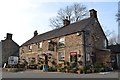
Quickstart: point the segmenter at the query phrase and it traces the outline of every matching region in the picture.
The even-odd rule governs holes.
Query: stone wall
[[[19,45],[18,45],[12,40],[5,39],[7,40],[3,40],[2,43],[2,61],[3,63],[8,61],[8,57],[9,57],[14,54],[16,54],[17,57],[18,55],[19,49]]]
[[[65,52],[65,61],[70,61],[70,52],[77,52],[77,54],[79,54],[83,55],[82,52],[83,51],[82,46],[82,41],[81,43],[82,40],[81,35],[76,35],[76,33],[74,34],[64,36],[65,40],[65,46],[61,48],[58,47],[59,39],[60,38],[55,38],[50,40],[56,43],[54,46],[54,51],[49,51],[48,48],[48,44],[49,46],[48,40],[42,41],[42,48],[40,49],[38,48],[38,44],[36,43],[21,47],[20,50],[20,58],[23,59],[24,57],[24,59],[29,57],[32,58],[33,57],[37,59],[37,55],[45,53],[51,53],[54,58],[57,59],[57,60],[59,63],[58,58],[58,51],[62,51]],[[30,46],[32,46],[32,49],[33,50],[29,51],[28,46],[32,45]],[[39,41],[38,43],[40,43]],[[82,59],[81,57],[80,59]],[[23,50],[25,51],[22,51]]]
[[[2,67],[2,42],[0,42],[0,67]]]
[[[106,50],[107,51],[97,51],[96,56],[96,62],[98,63],[102,63],[108,66],[111,66],[111,52]]]
[[[86,54],[90,54],[91,56],[94,55],[98,56],[96,58],[97,60],[99,56],[99,61],[104,62],[111,60],[111,58],[109,56],[112,54],[108,51],[107,53],[106,50],[103,49],[106,49],[107,45],[107,41],[106,37],[105,37],[101,27],[96,19],[95,19],[90,26],[87,26],[86,30],[85,28],[86,33],[85,42],[87,48],[86,49]],[[98,51],[103,50],[105,51],[100,52]],[[105,56],[106,57],[101,57],[101,56]],[[91,59],[89,60],[92,60],[92,56],[91,58],[90,56]],[[95,61],[90,61],[90,62],[94,62]],[[106,44],[105,42],[106,40]],[[97,55],[95,54],[99,54]],[[96,60],[95,62],[97,62]]]
[[[65,36],[65,60],[67,61],[71,60],[69,59],[70,55],[70,52],[77,52],[77,54],[83,55],[82,52],[83,54],[82,43],[82,37],[81,36],[83,35],[76,35],[76,33],[71,35]]]
[[[47,50],[49,49],[49,43],[48,41],[50,40],[46,40],[42,41],[42,48],[38,49],[38,47],[37,43],[31,44],[30,45],[32,46],[32,50],[30,53],[28,47],[29,45],[21,47],[20,49],[20,53],[24,58],[28,57],[27,53],[29,53],[29,56],[30,54],[32,58],[32,54],[37,60],[37,55],[44,53],[51,53],[54,57],[55,58],[56,58],[58,63],[62,63],[59,61],[58,60],[58,52],[61,51],[65,53],[65,61],[69,61],[70,63],[70,53],[72,52],[76,52],[77,54],[77,59],[78,61],[82,61],[84,64],[85,56],[85,52],[86,54],[86,60],[87,60],[91,63],[93,62],[91,58],[91,54],[92,55],[99,52],[96,50],[100,50],[105,48],[105,42],[104,44],[105,39],[107,42],[106,38],[103,33],[101,28],[99,27],[101,27],[97,21],[98,20],[93,20],[92,25],[91,23],[88,27],[87,25],[84,30],[85,30],[84,34],[80,32],[79,31],[79,35],[76,33],[68,35],[62,36],[60,36],[65,38],[65,44],[62,48],[58,47],[59,39],[60,37],[55,38],[51,39],[49,39],[55,43],[54,47],[54,51]],[[22,48],[24,48],[24,53],[22,52]],[[101,54],[106,56],[108,54]],[[85,35],[84,37],[83,39],[83,35]],[[110,59],[109,56],[108,58]],[[40,43],[39,41],[38,43]],[[84,43],[85,41],[85,45]]]

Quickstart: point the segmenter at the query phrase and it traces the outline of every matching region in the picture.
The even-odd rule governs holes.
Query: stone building
[[[118,45],[111,45],[107,47],[111,50],[111,55],[112,63],[112,67],[115,69],[120,69],[120,44],[116,44]]]
[[[19,45],[15,42],[12,40],[12,34],[9,33],[8,32],[5,40],[1,40],[0,45],[0,53],[1,59],[0,57],[1,61],[0,59],[1,62],[0,67],[2,67],[4,63],[8,63],[8,58],[11,56],[18,56],[19,54],[18,55],[19,51]]]
[[[34,36],[29,40],[22,44],[20,48],[20,56],[21,60],[24,59],[25,59],[29,62],[28,63],[32,60],[34,60],[37,64],[40,58],[42,60],[46,63],[48,63],[49,66],[52,63],[49,63],[54,61],[58,63],[56,64],[63,64],[65,60],[66,61],[71,63],[74,62],[80,66],[84,66],[89,65],[96,63],[101,63],[108,64],[110,61],[110,53],[108,49],[106,49],[108,42],[108,41],[98,20],[97,15],[97,10],[96,12],[93,8],[91,11],[90,9],[90,17],[76,22],[74,23],[70,23],[70,21],[66,19],[63,22],[64,26],[60,28],[49,31],[45,33],[41,34],[38,35],[37,31],[34,32]]]

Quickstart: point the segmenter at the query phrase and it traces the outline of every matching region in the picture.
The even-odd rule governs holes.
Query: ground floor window
[[[96,56],[94,52],[92,52],[91,57],[93,65],[94,64],[96,63]]]
[[[58,61],[64,61],[65,59],[65,55],[64,51],[59,51],[58,54]]]

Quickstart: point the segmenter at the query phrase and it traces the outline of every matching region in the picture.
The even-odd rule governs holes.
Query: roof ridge
[[[66,26],[62,26],[62,27],[51,30],[38,35],[38,36],[41,35],[51,32],[55,30],[59,30],[65,27],[68,27]],[[92,17],[88,17],[88,18],[83,19],[70,24],[70,25],[75,24],[77,23],[85,20],[90,18]],[[69,25],[68,24],[68,26],[69,26]]]
[[[76,22],[72,23],[69,25],[65,26],[55,29],[48,31],[44,33],[38,35],[34,37],[33,37],[27,41],[23,44],[21,45],[27,45],[33,43],[34,43],[45,40],[55,38],[55,37],[59,37],[65,35],[74,33],[81,30],[92,21],[88,19],[91,19],[91,17],[88,17],[88,18],[80,20]]]

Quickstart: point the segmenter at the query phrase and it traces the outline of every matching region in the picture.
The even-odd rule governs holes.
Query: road
[[[18,73],[14,72],[15,73],[11,72],[2,72],[2,78],[118,78],[119,77],[119,73],[117,72],[111,72],[99,73],[85,74],[78,74],[68,73],[54,72],[43,72],[39,70],[40,71],[36,70],[29,70],[31,71],[17,72]]]

